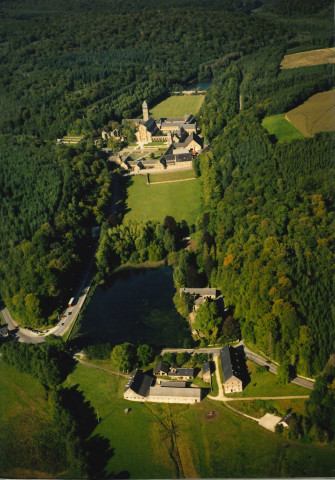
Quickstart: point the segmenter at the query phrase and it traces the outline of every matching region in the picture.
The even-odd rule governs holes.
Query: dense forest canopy
[[[111,196],[111,172],[107,169],[104,153],[93,145],[92,139],[110,122],[138,115],[144,97],[149,105],[195,80],[211,80],[213,84],[199,118],[203,134],[212,144],[212,151],[198,159],[194,168],[202,175],[204,207],[208,215],[199,227],[197,256],[191,256],[185,271],[186,280],[220,287],[241,325],[243,336],[279,360],[287,357],[302,373],[313,374],[322,368],[333,348],[334,323],[329,314],[331,301],[332,187],[330,174],[334,141],[333,134],[320,134],[311,139],[280,145],[260,126],[263,116],[284,112],[300,104],[313,94],[333,87],[333,67],[328,65],[280,71],[280,63],[285,53],[332,46],[331,1],[313,2],[309,11],[305,0],[251,1],[186,0],[182,2],[100,0],[94,3],[76,0],[69,4],[64,2],[16,0],[1,3],[0,157],[1,193],[0,221],[2,229],[0,267],[0,293],[18,320],[25,324],[40,325],[52,320],[80,269],[81,260],[87,252],[92,226],[102,224],[106,217]],[[105,272],[109,265],[103,251],[118,261],[160,258],[175,248],[170,233],[155,224],[119,227],[103,236],[98,252],[98,268]],[[55,139],[67,133],[85,135],[84,142],[72,147],[56,146]],[[127,241],[129,228],[140,240],[119,250],[116,242]],[[146,236],[151,246],[145,244]]]
[[[201,112],[202,131],[212,143],[213,150],[197,159],[197,166],[203,178],[203,198],[207,214],[202,226],[203,233],[202,240],[198,243],[209,284],[220,287],[228,305],[234,306],[234,317],[240,320],[243,339],[259,346],[265,353],[279,361],[288,361],[302,374],[311,375],[320,372],[335,347],[335,325],[332,306],[334,295],[332,286],[334,243],[334,161],[335,133],[316,134],[314,138],[280,144],[260,126],[264,115],[282,113],[304,102],[312,94],[334,87],[333,66],[325,65],[280,71],[280,63],[290,44],[266,47],[239,59],[216,75]],[[319,40],[323,37],[323,46],[328,47],[329,23],[324,16],[324,29],[317,32]],[[294,44],[299,51],[310,42],[303,38]],[[207,233],[209,241],[202,241]]]

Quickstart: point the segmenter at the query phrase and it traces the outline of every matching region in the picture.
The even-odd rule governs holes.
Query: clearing
[[[285,55],[282,61],[281,66],[282,69],[295,68],[324,64],[329,63],[335,63],[335,47],[331,47],[333,48],[319,49],[308,51]]]
[[[327,92],[319,93],[312,96],[300,106],[291,110],[287,113],[285,118],[295,126],[301,133],[307,137],[312,137],[315,133],[333,131],[335,130],[335,91],[329,91]]]
[[[274,116],[265,117],[262,122],[262,126],[267,130],[270,135],[275,135],[279,143],[285,142],[289,142],[293,140],[299,139],[303,139],[304,135],[291,123],[287,121],[284,114],[272,115]]]
[[[201,185],[200,177],[192,181],[177,182],[154,185],[147,185],[146,176],[142,175],[125,177],[127,184],[127,190],[126,211],[125,220],[132,220],[143,221],[154,220],[163,221],[167,215],[173,216],[177,221],[186,220],[188,224],[194,224],[201,211]],[[163,174],[150,174],[150,180],[152,183],[162,181],[193,178],[193,171],[182,171]]]
[[[110,446],[116,450],[108,465],[108,475],[111,471],[116,475],[122,472],[128,472],[131,478],[213,478],[293,476],[331,476],[333,467],[333,448],[324,444],[321,446],[290,441],[263,429],[255,423],[230,411],[221,403],[206,399],[199,404],[191,406],[132,402],[123,399],[123,390],[127,379],[92,369],[78,364],[75,370],[66,381],[67,386],[78,384],[88,400],[99,414],[100,422],[94,433],[99,433],[110,440]],[[130,412],[125,415],[124,408],[130,408]],[[210,411],[215,412],[209,421]]]
[[[181,117],[187,114],[191,114],[196,115],[200,109],[205,99],[205,95],[175,95],[171,96],[151,109],[150,108],[150,113],[153,118],[180,117]]]

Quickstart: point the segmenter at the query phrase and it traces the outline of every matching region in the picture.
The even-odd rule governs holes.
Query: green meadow
[[[197,218],[201,213],[201,187],[200,178],[178,182],[147,185],[147,179],[146,175],[135,176],[127,177],[126,182],[128,182],[127,190],[126,209],[125,220],[132,220],[143,221],[154,220],[163,221],[167,215],[173,216],[178,221],[185,220],[190,224],[195,223]],[[150,182],[157,182],[187,178],[193,177],[193,174],[188,171],[173,172],[172,177],[167,174],[150,174]]]
[[[226,395],[233,398],[238,397],[263,397],[278,396],[309,395],[311,391],[296,384],[290,383],[283,385],[279,384],[277,381],[277,376],[270,372],[257,372],[257,364],[247,359],[247,366],[250,377],[250,381],[246,386],[242,392],[230,394]]]
[[[297,476],[325,476],[333,474],[333,446],[305,444],[288,440],[264,429],[253,422],[227,409],[222,403],[207,399],[194,406],[132,402],[123,399],[123,390],[127,379],[77,364],[76,370],[67,378],[66,386],[77,384],[98,413],[100,421],[94,433],[99,433],[110,440],[111,447],[115,449],[114,455],[109,461],[107,474],[128,472],[131,478],[201,478]],[[130,413],[124,413],[125,408],[130,408]],[[211,410],[214,414],[208,415]]]
[[[275,115],[264,118],[262,122],[262,126],[267,130],[269,134],[276,136],[278,142],[289,142],[293,140],[300,139],[305,139],[304,135],[292,124],[285,119],[285,114],[278,114],[280,115]]]
[[[177,117],[181,117],[185,115],[190,114],[196,115],[200,109],[205,99],[205,95],[175,95],[169,97],[165,100],[160,103],[150,110],[150,113],[153,118]]]

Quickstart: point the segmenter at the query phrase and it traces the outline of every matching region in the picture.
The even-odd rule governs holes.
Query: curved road
[[[245,356],[250,360],[258,364],[258,365],[267,366],[272,373],[277,374],[277,365],[270,361],[265,359],[259,355],[253,352],[247,347],[244,345],[243,340],[236,345],[238,347],[243,347]],[[161,354],[170,352],[179,353],[177,352],[200,353],[207,353],[218,354],[222,348],[215,347],[211,348],[189,349],[162,349]],[[308,389],[313,390],[314,386],[314,381],[311,379],[307,379],[299,377],[295,377],[291,382],[301,386]]]
[[[71,307],[66,308],[66,309],[56,326],[48,330],[41,334],[35,333],[27,329],[21,328],[17,329],[16,336],[20,342],[31,343],[42,343],[47,335],[53,334],[61,337],[67,330],[71,328],[83,305],[90,288],[94,274],[94,261],[95,249],[93,249],[92,254],[85,272],[83,276],[83,280],[80,286],[74,296],[75,300],[75,304]],[[8,326],[9,331],[16,329],[16,323],[11,316],[7,308],[3,308],[0,312]]]

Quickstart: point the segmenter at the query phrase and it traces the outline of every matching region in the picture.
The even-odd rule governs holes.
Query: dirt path
[[[93,364],[86,362],[82,360],[77,357],[74,358],[80,363],[91,368],[93,368],[106,372],[110,374],[121,376],[127,378],[129,378],[129,375],[127,375],[117,372],[105,369],[106,368],[99,367]]]
[[[150,182],[150,185],[159,184],[171,183],[180,182],[188,181],[192,180],[196,180],[196,177],[194,177],[192,178],[181,179],[166,181],[154,182]]]

